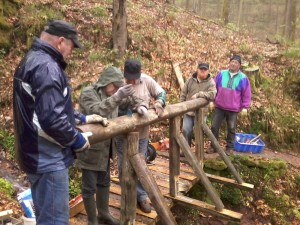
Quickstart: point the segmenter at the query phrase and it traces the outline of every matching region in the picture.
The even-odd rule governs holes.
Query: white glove
[[[87,115],[86,118],[86,124],[95,123],[100,123],[104,126],[107,126],[108,125],[108,121],[107,118],[101,117],[102,116],[95,114],[91,114],[93,115]]]
[[[192,100],[198,98],[197,94],[194,94],[191,98]]]
[[[117,92],[114,94],[116,95],[120,98],[122,99],[134,94],[135,91],[134,90],[132,86],[132,84],[128,84],[126,85],[125,85],[119,88]]]
[[[241,117],[244,118],[247,116],[247,109],[245,108],[244,107],[241,111]]]
[[[92,132],[84,132],[86,133],[81,133],[82,137],[83,135],[84,140],[83,144],[77,148],[74,149],[74,152],[77,153],[83,152],[88,150],[90,148],[90,144],[88,138],[90,136],[92,136]]]
[[[138,106],[137,109],[137,113],[142,116],[147,117],[148,115],[148,111],[146,107],[144,106]]]

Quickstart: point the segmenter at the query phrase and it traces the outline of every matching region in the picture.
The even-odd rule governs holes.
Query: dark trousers
[[[214,114],[213,115],[212,126],[211,128],[212,132],[218,141],[219,137],[219,130],[223,120],[226,119],[227,127],[226,149],[234,149],[235,133],[237,122],[237,117],[238,113],[236,112],[229,111],[218,108],[215,108]]]

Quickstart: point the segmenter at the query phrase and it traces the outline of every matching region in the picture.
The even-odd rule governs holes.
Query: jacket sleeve
[[[246,108],[246,109],[250,107],[251,99],[251,88],[249,80],[246,76],[242,81],[243,81],[243,85],[244,87],[241,94],[241,106],[242,108]]]
[[[121,104],[122,100],[118,96],[114,95],[113,95],[109,97],[103,97],[104,94],[102,93],[101,89],[98,91],[95,90],[94,86],[91,86],[84,88],[80,96],[79,102],[81,111],[85,114],[88,115],[93,114],[97,114],[101,116],[106,117]]]
[[[205,98],[205,99],[209,101],[213,101],[215,97],[217,92],[215,83],[213,79],[210,82],[208,89],[205,91],[201,91],[198,93],[199,97]]]
[[[166,105],[166,94],[165,90],[161,90],[163,91],[157,95],[155,99],[155,100],[160,102],[164,108]]]

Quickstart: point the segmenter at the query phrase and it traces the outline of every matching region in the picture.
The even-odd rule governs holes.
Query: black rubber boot
[[[102,224],[115,225],[119,225],[120,223],[120,221],[112,216],[109,212],[109,204],[108,206],[109,200],[109,187],[99,187],[97,188],[96,197],[96,201],[98,212],[98,220],[99,224],[104,223]]]
[[[88,225],[98,225],[97,214],[96,208],[96,204],[94,196],[87,198],[83,198],[83,202],[85,207],[85,210],[87,214],[88,221]]]

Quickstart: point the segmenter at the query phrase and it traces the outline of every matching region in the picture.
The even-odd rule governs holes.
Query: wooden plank
[[[192,182],[198,179],[197,176],[188,174],[183,172],[181,172],[179,176],[179,178],[181,178],[185,180],[191,181]],[[169,174],[169,169],[168,171],[165,167],[161,166],[154,166],[150,169],[153,171],[159,172],[165,174]]]
[[[6,211],[1,211],[0,214],[0,219],[3,220],[8,219],[10,216],[11,214],[12,216],[13,212],[12,210],[4,210]]]
[[[194,207],[199,210],[203,212],[211,215],[229,220],[236,222],[241,222],[242,214],[230,210],[224,209],[223,209],[220,211],[216,210],[214,205],[211,205],[207,203],[184,196],[178,196],[175,198],[170,196],[166,196],[177,202],[182,204],[186,204],[190,206]]]
[[[220,183],[237,188],[242,189],[248,191],[252,191],[254,189],[254,185],[252,184],[247,183],[243,182],[244,183],[238,183],[236,180],[228,178],[218,176],[206,173],[206,174],[209,179],[210,180],[215,182]]]
[[[169,176],[166,175],[156,171],[152,170],[152,174],[154,177],[158,186],[159,186],[163,194],[169,194]],[[188,182],[187,180],[181,179],[180,178],[179,186],[178,188],[180,192],[186,192],[192,187],[192,183]],[[119,179],[117,177],[113,177],[111,180],[116,183],[119,183]]]

